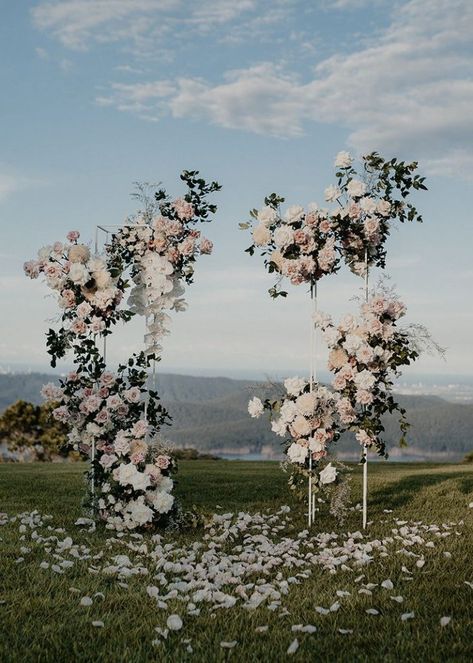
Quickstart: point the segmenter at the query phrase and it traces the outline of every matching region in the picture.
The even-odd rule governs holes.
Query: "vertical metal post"
[[[366,529],[367,525],[367,511],[368,489],[368,447],[366,443],[363,446],[363,495],[362,499],[363,507],[363,516],[362,520],[363,524],[363,529]],[[365,248],[365,266],[364,279],[365,301],[367,304],[369,297],[368,268],[368,252]]]

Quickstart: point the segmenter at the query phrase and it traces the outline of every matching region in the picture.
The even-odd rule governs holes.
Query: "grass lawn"
[[[377,557],[358,571],[329,572],[317,565],[302,583],[291,585],[280,610],[234,608],[217,610],[203,606],[199,616],[187,616],[181,603],[170,601],[166,612],[145,591],[152,583],[154,568],[148,563],[149,576],[133,576],[122,587],[116,577],[90,572],[91,563],[80,559],[62,575],[39,567],[53,552],[31,540],[31,529],[20,533],[19,520],[0,526],[0,662],[5,663],[93,661],[101,662],[182,661],[287,661],[287,649],[297,635],[299,647],[291,659],[302,661],[384,661],[391,662],[473,661],[473,584],[473,541],[473,466],[417,464],[374,463],[370,465],[370,498],[368,538],[373,541],[391,536],[397,520],[438,525],[448,536],[433,539],[433,545],[414,551],[425,559],[425,565],[417,567],[416,558],[395,551],[403,547],[394,543],[389,555]],[[277,462],[181,461],[176,492],[184,503],[212,512],[277,510],[286,503],[291,507],[292,519],[280,535],[294,537],[306,526],[301,506],[292,500]],[[57,537],[71,536],[75,543],[87,544],[93,555],[110,554],[110,531],[85,532],[73,525],[80,513],[83,488],[82,465],[0,465],[0,511],[12,515],[33,510],[52,515],[51,526],[67,530]],[[319,517],[312,532],[354,532],[361,527],[361,513],[354,510],[342,528],[329,516]],[[155,645],[155,628],[165,626],[168,613],[180,613],[185,626]],[[203,539],[203,530],[188,533],[164,535],[164,542],[178,541],[184,546]],[[322,615],[314,607],[332,605],[337,599],[337,590],[348,591],[338,610]],[[358,502],[361,496],[361,467],[353,468],[353,501]],[[97,591],[105,596],[88,607],[78,605],[81,596],[92,596]],[[294,624],[315,624],[315,634],[291,632]],[[392,592],[382,589],[379,583],[388,578],[395,584]],[[234,649],[222,649],[221,641],[238,641]],[[452,617],[449,625],[440,626],[441,617]],[[370,591],[359,593],[359,587],[377,585]],[[391,599],[391,595],[403,595],[402,604]],[[104,628],[93,627],[93,620],[103,621]],[[403,613],[414,613],[414,617],[401,621]],[[261,625],[269,626],[265,632],[254,631]],[[376,609],[379,614],[370,616],[365,610]],[[151,548],[150,535],[144,540]],[[229,542],[229,553],[236,544]],[[355,580],[364,573],[362,582]]]

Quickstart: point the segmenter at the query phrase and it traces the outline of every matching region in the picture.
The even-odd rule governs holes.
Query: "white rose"
[[[281,420],[286,423],[290,423],[299,413],[295,403],[290,400],[286,400],[280,408],[280,412]]]
[[[145,524],[153,519],[154,514],[152,509],[144,503],[144,496],[141,496],[135,500],[129,502],[126,507],[125,515],[128,516],[132,526],[137,526]]]
[[[103,290],[109,287],[112,281],[110,273],[106,270],[102,269],[93,273],[94,280],[96,285],[98,289]]]
[[[391,208],[391,204],[389,201],[385,200],[380,200],[378,203],[377,208],[379,213],[383,216],[388,216],[390,212]]]
[[[328,202],[333,202],[337,200],[340,196],[341,192],[339,188],[333,185],[331,185],[325,189],[324,194],[325,200]]]
[[[155,510],[159,513],[163,514],[169,512],[173,505],[174,501],[174,497],[167,492],[162,491],[158,491],[153,497],[152,504]]]
[[[264,407],[262,402],[259,398],[255,397],[249,401],[248,406],[248,412],[252,418],[257,418],[262,415],[264,411]]]
[[[347,191],[350,197],[359,197],[363,196],[366,191],[366,184],[358,180],[351,180],[347,186]]]
[[[347,168],[351,166],[353,159],[349,152],[345,151],[340,151],[336,156],[334,164],[335,168]]]
[[[271,238],[271,233],[269,229],[263,224],[259,224],[259,225],[255,227],[252,233],[253,240],[256,246],[261,246],[266,245],[270,242]]]
[[[294,396],[298,396],[302,391],[306,385],[306,380],[298,377],[288,378],[284,381],[284,386],[288,394]]]
[[[68,276],[70,280],[77,284],[81,285],[85,285],[90,279],[90,275],[88,271],[84,265],[80,263],[73,263],[70,268]]]
[[[373,386],[375,382],[375,377],[369,370],[365,369],[362,371],[357,373],[354,378],[354,382],[359,389],[365,390],[369,390]]]
[[[82,244],[79,244],[70,246],[68,253],[68,258],[70,262],[75,263],[81,263],[85,264],[89,260],[90,256],[90,250],[86,245]]]
[[[369,214],[371,214],[376,211],[377,207],[376,201],[372,198],[368,196],[364,196],[366,197],[361,198],[359,202],[361,209],[365,212]]]
[[[257,217],[258,221],[264,226],[269,227],[276,219],[277,215],[276,210],[270,206],[266,206],[257,212]]]
[[[312,437],[309,441],[309,449],[313,452],[319,452],[324,450],[325,449],[325,445],[320,441]]]
[[[304,214],[304,207],[297,205],[293,205],[288,208],[284,216],[286,223],[292,224],[296,223],[301,220],[301,219]]]
[[[301,436],[308,435],[311,431],[311,427],[307,419],[303,415],[298,415],[292,423],[292,428],[294,432],[297,436]]]
[[[287,451],[287,454],[291,462],[296,463],[304,464],[308,454],[308,449],[294,442],[290,446]]]
[[[271,424],[271,430],[276,434],[281,437],[284,437],[287,431],[287,425],[283,420],[281,417],[280,418],[273,420]]]
[[[283,226],[276,229],[274,233],[274,241],[277,246],[282,248],[288,246],[293,242],[294,234],[293,230],[286,226]]]
[[[122,463],[117,470],[117,480],[122,485],[131,485],[134,490],[144,490],[149,487],[150,483],[149,476],[138,471],[133,463]]]
[[[319,479],[321,484],[327,484],[331,483],[335,481],[337,475],[337,471],[335,467],[330,463],[319,473]]]
[[[304,415],[308,415],[313,414],[316,406],[317,398],[314,393],[303,393],[298,397],[296,401],[296,405],[299,411]]]

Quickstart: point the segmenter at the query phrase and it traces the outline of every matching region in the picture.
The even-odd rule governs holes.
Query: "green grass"
[[[237,607],[227,610],[217,610],[213,617],[205,608],[198,617],[185,617],[182,606],[173,606],[185,621],[183,630],[172,634],[158,647],[152,646],[156,626],[164,626],[167,617],[145,593],[151,578],[131,578],[128,590],[118,586],[116,578],[88,574],[87,563],[78,563],[63,576],[39,569],[45,551],[20,538],[17,522],[0,527],[0,601],[0,662],[47,662],[98,661],[102,662],[181,661],[286,661],[286,650],[296,635],[301,645],[292,659],[302,661],[471,661],[473,657],[473,591],[464,581],[473,581],[473,510],[467,507],[473,500],[473,466],[449,465],[370,463],[369,539],[386,537],[394,526],[393,518],[439,524],[464,521],[452,530],[452,535],[435,543],[435,548],[422,548],[427,564],[417,571],[410,559],[393,553],[362,568],[366,582],[378,583],[389,577],[394,583],[395,591],[374,590],[372,597],[357,593],[356,573],[340,572],[333,575],[315,566],[310,578],[300,585],[294,585],[282,602],[290,614],[282,616],[263,607],[251,612]],[[210,511],[254,511],[290,504],[295,522],[288,532],[293,537],[306,526],[301,506],[293,502],[278,464],[265,462],[181,461],[177,492],[184,503]],[[106,548],[105,540],[112,535],[104,530],[90,535],[72,525],[81,512],[80,503],[84,488],[81,465],[0,465],[0,510],[10,515],[35,509],[52,515],[54,527],[64,527],[76,542],[87,543],[94,553]],[[313,531],[353,531],[360,529],[361,513],[353,511],[342,529],[328,516],[319,517]],[[322,616],[314,611],[315,606],[330,606],[336,599],[337,588],[352,591],[338,612]],[[78,597],[102,591],[106,598],[87,609],[78,605]],[[291,633],[291,624],[316,624],[317,632],[312,635]],[[360,500],[361,470],[356,466],[352,477],[354,503]],[[183,534],[165,534],[166,541],[201,539],[202,531]],[[238,640],[238,646],[231,651],[221,650],[220,641]],[[22,563],[16,563],[22,545],[32,547]],[[400,568],[404,564],[415,571],[410,582]],[[389,593],[405,596],[402,606],[389,599]],[[415,618],[401,623],[401,613],[415,611]],[[452,622],[442,629],[439,624],[441,616],[452,616]],[[189,654],[181,639],[190,638],[194,652]],[[374,618],[364,611],[375,606],[382,613]],[[103,620],[106,626],[100,630],[91,625],[92,620]],[[268,624],[267,633],[255,633],[255,626]],[[338,628],[353,629],[352,635],[339,634]],[[71,594],[69,587],[79,588],[81,595]]]

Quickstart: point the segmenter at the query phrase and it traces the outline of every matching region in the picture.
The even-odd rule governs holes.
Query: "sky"
[[[92,242],[97,224],[119,224],[137,207],[130,195],[135,181],[162,182],[172,195],[182,194],[178,174],[184,169],[198,169],[206,179],[217,179],[224,187],[214,200],[220,206],[214,221],[203,229],[214,243],[214,254],[200,258],[195,283],[187,289],[188,311],[175,315],[159,370],[192,374],[261,376],[308,373],[310,300],[304,286],[290,287],[288,299],[271,300],[266,290],[273,284],[259,257],[244,253],[250,238],[237,225],[274,190],[292,204],[323,203],[323,190],[333,181],[335,153],[346,149],[358,156],[374,149],[386,156],[418,161],[429,190],[414,197],[425,223],[394,226],[388,245],[387,273],[408,307],[408,321],[426,324],[436,341],[447,349],[446,358],[424,355],[410,371],[411,375],[473,376],[473,235],[470,203],[473,177],[473,95],[472,64],[473,4],[470,0],[141,0],[0,1],[0,79],[2,92],[0,104],[0,368],[47,368],[44,333],[57,316],[57,307],[43,284],[24,277],[21,266],[42,246],[64,238],[69,229],[79,229],[83,240]],[[336,316],[352,309],[362,282],[345,269],[319,283],[319,308]],[[107,356],[113,364],[141,346],[144,321],[137,320],[111,337]],[[319,342],[318,367],[324,367],[324,349]]]

